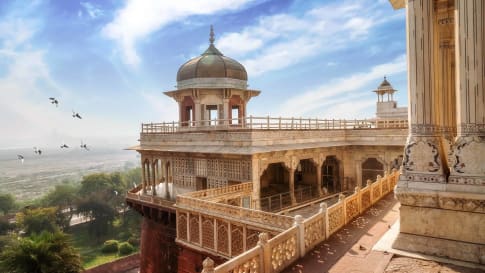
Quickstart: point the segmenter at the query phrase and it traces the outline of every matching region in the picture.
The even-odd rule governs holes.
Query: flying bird
[[[64,143],[60,146],[61,150],[63,148],[69,148],[69,146]]]
[[[56,105],[57,108],[58,106],[58,100],[56,98],[52,97],[51,97],[48,99],[52,102],[51,103]]]
[[[37,147],[33,147],[35,155],[36,154],[41,155],[42,154],[42,150],[38,149]]]
[[[86,144],[81,141],[81,143],[80,147],[85,149],[85,150],[89,151],[89,148],[87,146],[87,144]]]
[[[24,156],[20,155],[17,155],[17,157],[21,162],[23,165],[24,161]]]
[[[73,113],[72,116],[73,118],[77,118],[81,119],[83,118],[79,115],[80,114],[73,111],[71,112]]]

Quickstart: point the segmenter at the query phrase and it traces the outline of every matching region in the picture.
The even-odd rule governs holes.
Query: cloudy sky
[[[250,88],[263,91],[249,103],[248,114],[257,115],[334,118],[368,118],[374,116],[376,97],[373,92],[385,74],[398,92],[395,97],[401,106],[407,104],[405,45],[405,15],[403,10],[394,11],[387,0],[181,0],[67,1],[41,0],[23,1],[1,0],[0,6],[0,148],[42,146],[55,146],[63,142],[84,142],[127,145],[136,143],[141,122],[173,121],[178,118],[176,103],[161,92],[174,89],[176,73],[180,65],[203,52],[208,46],[209,25],[214,25],[217,46],[223,54],[241,62],[247,68]],[[50,104],[48,97],[58,97],[59,107]],[[73,110],[81,114],[83,120],[75,120],[71,116]]]

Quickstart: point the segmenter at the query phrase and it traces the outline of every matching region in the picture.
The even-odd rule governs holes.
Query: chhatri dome
[[[179,102],[179,116],[180,126],[185,127],[212,125],[212,120],[218,119],[217,125],[230,126],[240,125],[244,120],[246,116],[247,104],[251,98],[259,95],[261,91],[248,89],[247,82],[248,78],[246,70],[239,62],[223,55],[214,45],[214,33],[212,25],[210,29],[209,47],[201,55],[186,62],[178,69],[176,90],[167,91],[163,93]]]
[[[243,65],[233,59],[223,55],[214,45],[214,40],[215,42],[213,27],[211,26],[210,32],[209,47],[201,55],[190,60],[183,64],[179,69],[177,75],[177,81],[178,87],[186,87],[186,84],[194,84],[195,82],[208,84],[207,79],[212,78],[226,78],[225,82],[230,86],[225,86],[228,87],[247,87],[247,73]]]

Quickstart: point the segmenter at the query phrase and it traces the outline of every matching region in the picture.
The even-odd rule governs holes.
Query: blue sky
[[[209,25],[214,25],[217,46],[222,53],[241,62],[248,71],[250,88],[263,91],[260,96],[252,99],[247,114],[290,117],[353,118],[369,118],[374,116],[376,97],[373,92],[385,74],[398,92],[395,97],[401,106],[407,103],[405,43],[405,15],[403,10],[394,11],[387,0],[322,1],[294,0],[198,0],[157,1],[153,0],[99,1],[52,0],[18,1],[2,0],[0,6],[0,148],[39,146],[56,146],[63,142],[85,142],[103,144],[136,144],[141,122],[173,121],[178,118],[176,103],[161,92],[174,89],[176,73],[180,65],[203,52],[208,45]],[[80,113],[84,119],[75,121],[71,116],[72,109]],[[48,97],[57,97],[60,103],[58,108],[49,103]]]

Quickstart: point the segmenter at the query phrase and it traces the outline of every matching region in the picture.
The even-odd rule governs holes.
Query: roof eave
[[[389,1],[394,9],[397,10],[403,8],[405,8],[406,4],[405,0],[389,0]]]

